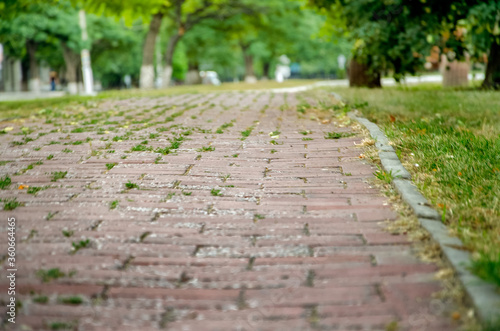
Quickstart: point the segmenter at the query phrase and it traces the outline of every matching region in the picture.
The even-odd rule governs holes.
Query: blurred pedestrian
[[[51,91],[55,91],[56,90],[56,86],[57,72],[53,71],[51,71],[50,74],[50,79]]]

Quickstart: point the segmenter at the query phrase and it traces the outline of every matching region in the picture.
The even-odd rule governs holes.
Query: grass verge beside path
[[[160,97],[175,94],[198,93],[206,93],[228,91],[253,90],[292,87],[313,84],[319,80],[299,79],[294,79],[279,83],[271,80],[267,81],[260,81],[256,84],[242,83],[224,83],[219,86],[207,85],[189,85],[175,86],[164,89],[158,89],[144,90],[138,89],[116,90],[112,90],[101,92],[96,97],[82,96],[68,96],[46,99],[25,100],[15,101],[6,101],[0,102],[0,120],[16,118],[28,117],[35,114],[40,110],[48,108],[59,108],[73,105],[76,106],[88,106],[88,102],[111,98],[125,99],[135,97]]]
[[[403,164],[411,172],[413,181],[427,198],[436,210],[441,212],[443,222],[462,240],[473,256],[472,269],[479,276],[500,286],[500,92],[488,91],[443,89],[435,85],[422,85],[409,88],[398,87],[375,90],[363,89],[335,88],[335,91],[345,98],[349,105],[360,110],[364,116],[378,124],[386,132]]]

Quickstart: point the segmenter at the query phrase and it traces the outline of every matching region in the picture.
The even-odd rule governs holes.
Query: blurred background
[[[393,76],[397,81],[408,75],[431,73],[443,76],[443,85],[467,85],[472,74],[484,80],[483,86],[498,88],[500,73],[500,6],[499,1],[424,1],[396,0],[392,1],[274,0],[111,0],[104,1],[38,0],[1,0],[0,5],[0,92],[39,91],[60,91],[71,94],[86,93],[107,89],[142,88],[147,89],[186,84],[220,84],[224,82],[243,82],[252,83],[262,80],[282,81],[295,78],[324,80],[350,78],[351,85],[378,87],[382,76]]]

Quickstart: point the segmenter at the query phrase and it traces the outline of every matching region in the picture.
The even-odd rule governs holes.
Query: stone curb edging
[[[467,267],[471,260],[471,254],[463,248],[464,246],[460,239],[450,236],[446,227],[441,221],[439,213],[433,209],[428,201],[418,190],[411,180],[411,176],[401,163],[388,139],[378,126],[365,118],[357,116],[353,111],[347,115],[366,127],[374,139],[384,171],[392,173],[395,178],[392,183],[407,204],[408,203],[417,216],[420,225],[428,231],[431,236],[439,245],[446,259],[451,265],[465,290],[468,299],[474,308],[479,319],[484,325],[498,325],[500,321],[500,295],[496,286],[483,280],[471,273]],[[336,93],[331,93],[336,99],[343,100],[341,96]]]

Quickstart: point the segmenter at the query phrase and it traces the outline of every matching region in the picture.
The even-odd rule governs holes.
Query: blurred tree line
[[[8,57],[22,59],[23,78],[28,86],[28,80],[39,79],[39,63],[44,63],[61,74],[65,84],[71,84],[81,80],[81,66],[80,51],[85,47],[90,49],[94,77],[106,88],[123,86],[123,76],[129,75],[135,85],[147,88],[170,85],[171,81],[195,83],[200,82],[199,70],[215,70],[223,80],[243,79],[251,77],[272,78],[280,55],[285,54],[301,67],[301,75],[308,77],[333,77],[343,72],[338,67],[337,58],[339,54],[348,54],[351,47],[346,39],[339,39],[334,42],[320,33],[326,20],[325,16],[306,6],[303,0],[153,0],[149,1],[135,0],[84,1],[58,0],[1,0],[0,5],[0,40]],[[83,45],[78,19],[79,9],[85,9],[89,39],[88,45]]]
[[[39,62],[45,63],[62,74],[68,85],[80,80],[80,51],[85,47],[90,49],[94,76],[106,87],[117,87],[123,84],[123,76],[130,76],[134,84],[143,88],[163,87],[175,82],[200,83],[199,72],[209,70],[218,72],[222,80],[272,78],[280,55],[286,54],[303,77],[329,77],[343,75],[343,68],[339,68],[337,58],[341,53],[351,59],[349,69],[351,85],[378,87],[382,75],[390,73],[398,80],[409,74],[414,74],[422,70],[432,47],[437,48],[449,61],[470,59],[486,64],[484,87],[500,87],[500,0],[380,0],[208,0],[0,0],[0,40],[8,57],[22,59],[23,78],[37,79]],[[78,19],[79,9],[86,9],[89,40],[88,45],[83,45]]]

